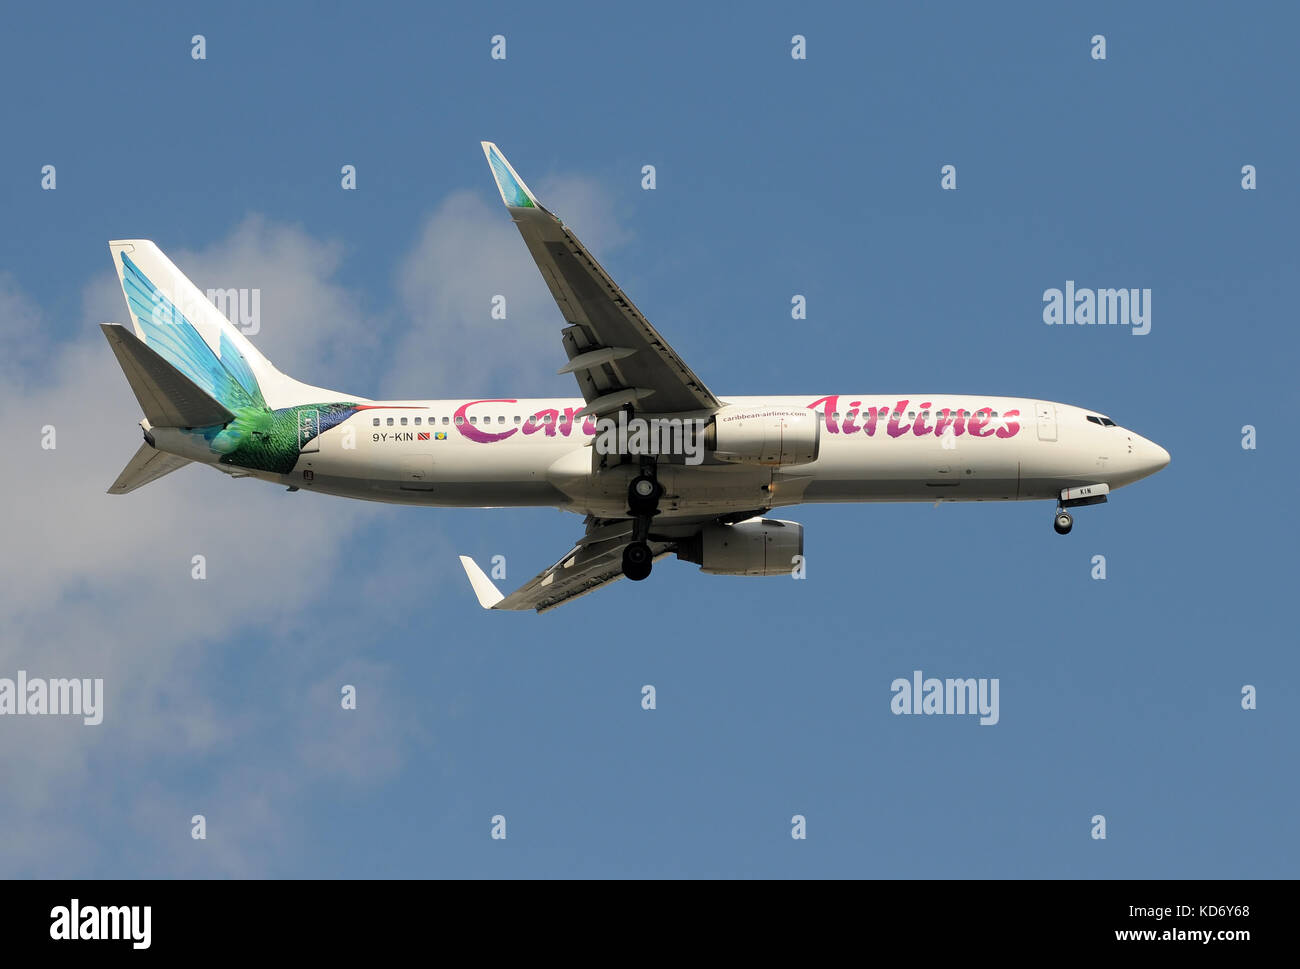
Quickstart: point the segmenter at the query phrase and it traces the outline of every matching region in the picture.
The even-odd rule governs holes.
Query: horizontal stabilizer
[[[139,449],[109,489],[107,493],[118,495],[128,493],[190,463],[188,459],[157,450],[145,442]]]
[[[119,324],[100,324],[150,425],[157,427],[202,427],[228,423],[234,419],[234,415],[142,341],[129,329]]]

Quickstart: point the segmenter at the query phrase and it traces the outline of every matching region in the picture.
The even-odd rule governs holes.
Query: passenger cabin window
[[[513,422],[517,425],[521,423],[521,419],[520,415],[516,414],[513,418]]]
[[[504,415],[502,415],[498,417],[498,422],[499,424],[503,424],[507,421]]]
[[[372,421],[373,426],[380,426],[381,422],[380,418],[376,417]]]
[[[409,420],[405,417],[401,417],[403,418],[400,418],[400,425],[402,426],[406,426]]]
[[[417,427],[421,425],[422,419],[419,415],[414,418],[414,423]]]
[[[441,421],[443,425],[447,425],[449,423],[449,419],[446,415],[441,418]]]
[[[390,417],[386,421],[386,426],[394,426],[394,418]]]
[[[536,425],[537,421],[537,415],[530,415],[527,422],[531,425]]]
[[[464,417],[459,415],[455,419],[456,425],[464,425]]]

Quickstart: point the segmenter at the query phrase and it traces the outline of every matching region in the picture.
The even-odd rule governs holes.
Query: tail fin
[[[135,336],[210,398],[232,413],[246,407],[272,410],[318,400],[331,392],[296,381],[277,370],[195,285],[150,240],[121,240],[108,243],[132,320]]]
[[[189,459],[157,450],[148,443],[144,442],[107,492],[117,495],[128,493],[190,463]]]

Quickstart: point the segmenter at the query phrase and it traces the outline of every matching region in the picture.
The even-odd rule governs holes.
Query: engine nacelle
[[[822,422],[817,413],[808,409],[785,406],[752,406],[730,405],[718,411],[705,430],[705,448],[718,460],[731,463],[767,466],[789,466],[811,463],[818,457]]]
[[[679,559],[700,565],[704,573],[731,575],[789,575],[797,565],[793,558],[803,555],[803,529],[801,523],[761,518],[755,518],[735,524],[712,524],[707,526],[692,541],[679,544],[677,555]]]

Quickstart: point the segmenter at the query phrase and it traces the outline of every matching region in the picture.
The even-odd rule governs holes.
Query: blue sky
[[[1279,5],[1150,5],[890,5],[862,11],[809,3],[701,13],[691,7],[323,5],[310,14],[239,4],[15,7],[0,42],[5,150],[0,156],[0,427],[11,462],[1,603],[0,675],[104,676],[105,723],[0,719],[0,874],[21,876],[632,877],[1296,877],[1296,719],[1294,438],[1282,416],[1295,413],[1296,13]],[[674,560],[546,616],[483,613],[455,557],[506,555],[511,588],[568,550],[582,520],[550,510],[460,511],[363,506],[187,468],[124,499],[102,494],[138,444],[138,408],[94,323],[125,316],[105,242],[154,239],[200,286],[262,289],[260,348],[296,378],[369,396],[568,395],[558,316],[496,194],[478,141],[492,139],[714,391],[725,394],[963,392],[1046,398],[1094,408],[1169,449],[1170,468],[1079,514],[1068,538],[1051,533],[1051,504],[818,506],[782,512],[807,526],[808,580],[713,578]],[[1000,723],[890,714],[890,682],[913,672],[1000,678]],[[1152,289],[1152,332],[1043,326],[1042,293],[1065,284]],[[493,293],[510,294],[508,320],[487,318]],[[358,710],[339,709],[343,683],[357,686]],[[957,166],[957,191],[939,190],[942,165]],[[341,165],[357,166],[357,191],[340,190]],[[807,36],[807,61],[790,59],[791,35]],[[488,57],[493,34],[506,35],[507,60]],[[790,319],[794,293],[807,296],[808,319]],[[1258,688],[1258,710],[1241,709],[1242,685]],[[191,815],[206,816],[208,839],[190,838]],[[494,814],[506,815],[508,839],[489,838]],[[657,710],[640,708],[642,685],[657,687]],[[792,815],[807,817],[807,840],[790,838]],[[1106,61],[1089,57],[1095,33],[1107,36]],[[208,579],[191,579],[192,555],[206,556]],[[207,60],[191,59],[191,35],[206,37]],[[1107,556],[1107,580],[1089,577],[1095,554]],[[1240,188],[1245,164],[1257,167],[1258,190]],[[1107,840],[1089,837],[1096,813],[1107,817]],[[57,449],[39,447],[44,425],[58,428]],[[40,190],[45,164],[56,165],[57,189]],[[1244,424],[1257,427],[1258,449],[1241,448]],[[657,189],[640,189],[645,164],[656,165]]]

